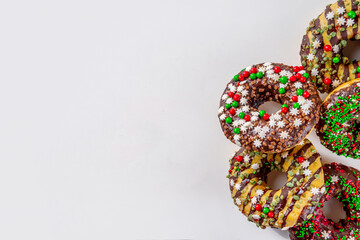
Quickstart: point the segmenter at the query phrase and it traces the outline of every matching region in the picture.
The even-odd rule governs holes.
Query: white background
[[[232,202],[227,181],[228,160],[237,147],[224,137],[217,118],[218,102],[227,82],[245,66],[268,61],[283,62],[289,65],[300,65],[299,49],[301,40],[309,21],[320,13],[330,1],[274,1],[173,1],[169,0],[137,1],[100,0],[26,1],[1,1],[0,8],[0,110],[0,239],[34,239],[38,240],[99,239],[286,239],[288,233],[271,229],[261,230],[245,219]],[[313,132],[310,138],[326,161],[338,161],[360,168],[359,161],[338,157],[321,146]]]

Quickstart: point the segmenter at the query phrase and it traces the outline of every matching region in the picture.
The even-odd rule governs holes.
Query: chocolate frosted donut
[[[359,1],[351,0],[340,0],[332,4],[327,6],[324,12],[319,15],[318,18],[312,20],[302,41],[300,53],[303,67],[310,73],[312,81],[316,82],[319,92],[330,92],[341,84],[359,77],[360,67],[359,69],[360,62],[350,62],[348,58],[344,56],[342,52],[349,40],[359,40],[360,37],[358,21],[359,17]]]
[[[322,144],[330,150],[339,155],[342,155],[346,157],[351,157],[356,159],[360,158],[360,125],[359,121],[360,111],[360,79],[356,79],[342,85],[336,89],[325,99],[323,104],[321,107],[321,116],[319,122],[316,127],[317,133],[320,138]]]
[[[319,240],[325,239],[350,240],[360,239],[360,172],[353,168],[341,164],[333,163],[324,165],[325,182],[326,190],[324,197],[320,201],[319,207],[317,208],[309,219],[303,222],[301,226],[294,227],[289,230],[290,238],[294,240],[310,240],[314,239]],[[342,202],[346,214],[346,218],[342,219],[338,222],[335,222],[325,216],[322,211],[323,203],[332,198],[336,198]]]
[[[315,85],[308,80],[309,75],[300,67],[292,67],[276,63],[265,63],[247,67],[236,75],[228,84],[221,98],[219,112],[218,116],[225,136],[233,142],[251,151],[264,152],[282,152],[293,147],[304,139],[310,132],[319,119],[319,113],[321,102],[317,91]],[[263,110],[259,109],[259,106],[268,101],[274,101],[282,104],[282,108],[274,114],[270,115]]]
[[[305,139],[302,143],[287,152],[274,154],[274,153],[265,154],[265,153],[250,152],[246,150],[237,152],[230,161],[229,179],[231,192],[234,202],[242,213],[249,218],[248,220],[256,223],[258,227],[264,228],[269,226],[275,228],[286,230],[290,227],[303,222],[316,207],[324,189],[324,176],[319,154],[309,140]],[[277,190],[270,189],[267,185],[267,175],[273,170],[281,171],[286,173],[288,181],[281,189]]]

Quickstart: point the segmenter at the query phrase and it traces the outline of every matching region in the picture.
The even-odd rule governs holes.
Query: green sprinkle
[[[279,91],[280,94],[284,94],[286,92],[285,88],[280,88]]]
[[[294,106],[294,108],[298,109],[299,107],[300,109],[300,104],[299,103],[295,103]]]
[[[230,104],[226,104],[225,107],[226,109],[230,109],[231,107],[231,105]]]
[[[245,113],[244,112],[240,112],[239,114],[239,118],[242,119],[244,119],[245,115]]]
[[[235,83],[236,82],[239,81],[239,75],[235,75],[234,78]]]
[[[232,105],[235,109],[236,108],[239,106],[239,102],[235,101],[232,103]]]
[[[257,78],[262,78],[263,76],[263,72],[257,72],[256,75]]]
[[[234,128],[234,130],[233,130],[235,134],[240,134],[240,129],[238,128]]]
[[[225,123],[231,124],[233,121],[231,117],[227,117],[225,121],[227,122]]]

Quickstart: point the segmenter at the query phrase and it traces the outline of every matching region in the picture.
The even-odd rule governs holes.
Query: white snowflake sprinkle
[[[295,116],[296,114],[297,116],[299,112],[298,109],[294,108],[290,110],[290,114]]]
[[[257,202],[257,200],[254,196],[251,200],[252,205],[253,204],[256,204]]]
[[[311,176],[312,173],[311,170],[307,169],[305,170],[304,171],[304,175],[307,176]]]
[[[240,136],[238,135],[234,135],[233,139],[236,141],[239,141],[240,140]]]
[[[299,146],[303,146],[305,143],[303,139],[299,144]]]
[[[250,159],[249,155],[246,154],[244,157],[244,161],[245,163],[249,163],[251,159]]]
[[[323,186],[320,190],[321,193],[324,194],[326,190],[325,186],[324,188]]]
[[[280,77],[278,74],[272,74],[268,76],[269,78],[274,80],[275,81],[279,81]]]
[[[347,240],[355,240],[355,237],[354,236],[350,236]]]
[[[287,131],[283,131],[282,133],[281,131],[280,138],[285,139],[289,137],[289,135]]]
[[[269,62],[267,62],[262,65],[266,66],[269,66],[273,63]]]
[[[275,115],[274,113],[274,119],[276,120],[280,120],[281,118],[280,114],[279,113],[278,111]]]
[[[295,88],[299,89],[303,87],[303,86],[301,82],[295,82],[295,85],[294,83]]]
[[[248,90],[244,89],[246,90],[241,91],[242,96],[247,96],[248,94]]]
[[[252,217],[254,220],[259,220],[260,218],[260,216],[256,214],[253,214]]]
[[[237,89],[238,92],[240,92],[244,90],[244,86],[240,85]]]
[[[253,67],[251,66],[247,66],[249,67],[245,67],[247,68],[244,70],[249,71],[251,71],[249,70]]]
[[[314,68],[311,70],[311,75],[316,76],[317,76],[319,72],[318,69]]]
[[[278,121],[277,125],[279,128],[283,128],[285,126],[285,122],[281,120],[282,121]]]
[[[242,107],[242,111],[245,112],[249,112],[250,110],[249,106],[246,105]]]
[[[347,10],[343,7],[338,7],[337,9],[337,13],[340,15],[345,13],[346,11]]]
[[[344,17],[341,17],[337,19],[337,24],[340,26],[344,25],[346,20],[345,19]]]
[[[254,115],[251,117],[251,121],[253,122],[258,120],[260,118],[258,116]]]
[[[325,231],[321,232],[323,238],[326,240],[330,238],[330,233],[329,232],[324,230]]]
[[[320,47],[321,43],[318,39],[314,39],[316,40],[313,42],[313,47],[316,49]]]
[[[262,129],[261,126],[257,125],[259,126],[254,127],[254,130],[257,134],[261,132]]]
[[[251,166],[254,170],[255,170],[259,169],[259,165],[260,164],[256,163]]]
[[[233,99],[232,98],[228,98],[226,101],[227,104],[231,104],[233,101]]]
[[[334,53],[338,53],[339,51],[340,50],[338,45],[334,45],[332,48],[332,49]]]
[[[282,158],[286,158],[288,155],[288,151],[284,151],[286,152],[281,153],[281,156]]]
[[[264,139],[266,137],[266,133],[262,131],[258,134],[258,135],[260,139]]]
[[[308,109],[302,109],[302,111],[305,115],[309,115],[310,114],[310,110]]]
[[[230,185],[233,186],[235,185],[233,184],[235,184],[233,179],[230,180]]]
[[[221,120],[225,120],[226,116],[227,115],[223,114],[219,117],[220,119]]]
[[[269,125],[270,127],[274,127],[276,125],[276,121],[274,119],[270,119],[269,121]]]
[[[273,74],[274,74],[274,70],[270,69],[271,70],[267,70],[266,73],[266,74],[270,74],[268,75]]]
[[[326,16],[327,19],[330,20],[334,18],[334,13],[332,12],[328,12],[328,14]]]
[[[241,97],[240,102],[242,105],[246,105],[247,103],[247,99],[246,98],[242,98]]]
[[[294,121],[294,126],[297,127],[301,126],[302,124],[302,123],[301,119],[296,118]]]
[[[307,55],[307,59],[310,61],[312,61],[314,59],[315,55],[311,53]]]
[[[238,183],[236,183],[234,187],[237,191],[238,190],[240,189],[240,184]]]
[[[332,85],[335,89],[337,87],[342,83],[340,81],[336,79],[337,80],[333,81]]]
[[[218,112],[221,113],[224,111],[224,107],[223,106],[219,108]]]
[[[354,19],[347,19],[346,25],[348,26],[346,27],[350,27],[354,25],[355,23]]]
[[[258,70],[258,72],[265,72],[266,68],[265,70],[265,67],[259,67]]]
[[[304,169],[308,168],[310,164],[308,160],[305,160],[301,165]]]
[[[319,190],[317,187],[312,187],[311,190],[310,190],[313,195],[315,195],[321,192]]]
[[[270,131],[270,128],[268,126],[264,126],[262,129],[262,131],[266,133]]]
[[[242,125],[240,128],[241,132],[245,133],[247,130],[247,129],[246,125]]]
[[[238,197],[236,200],[236,203],[239,207],[241,205],[241,201]]]
[[[224,94],[222,97],[222,100],[225,100],[229,98],[228,94]]]
[[[335,175],[332,175],[331,177],[331,181],[332,183],[336,183],[339,179],[339,177]]]
[[[258,139],[256,139],[253,143],[254,146],[258,148],[259,147],[261,146],[261,141]]]
[[[256,191],[256,195],[259,196],[260,196],[264,194],[264,191],[260,189]]]

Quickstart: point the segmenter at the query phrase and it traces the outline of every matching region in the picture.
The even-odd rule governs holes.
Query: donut
[[[326,239],[351,240],[360,239],[360,172],[353,168],[340,164],[333,163],[324,165],[325,185],[326,189],[324,195],[321,199],[311,218],[305,221],[299,226],[289,229],[290,238],[294,240],[310,240],[314,239],[318,240]],[[335,198],[339,200],[343,203],[344,210],[346,213],[346,218],[342,219],[338,222],[335,222],[325,216],[321,209],[323,203],[332,198]]]
[[[244,69],[239,73],[228,83],[220,101],[220,106],[218,115],[222,129],[226,137],[234,143],[250,151],[278,153],[294,147],[308,135],[319,119],[319,115],[321,100],[314,84],[308,81],[309,74],[300,67],[292,67],[277,63],[264,63],[248,67]],[[283,105],[275,114],[268,114],[264,110],[259,109],[260,105],[268,101],[274,101]]]
[[[342,52],[349,40],[359,40],[360,36],[358,20],[359,18],[359,1],[351,0],[340,0],[332,4],[327,6],[325,10],[315,19],[311,21],[302,40],[300,52],[302,64],[309,73],[312,81],[316,83],[319,91],[329,93],[343,83],[354,79],[360,77],[360,62],[355,61],[351,62]]]
[[[356,79],[340,86],[329,95],[327,97],[321,107],[320,119],[316,127],[317,134],[320,138],[321,143],[327,148],[337,154],[340,155],[357,159],[360,157],[360,131],[359,133],[360,126],[358,118],[360,115],[360,79]]]
[[[267,153],[250,152],[247,150],[240,150],[230,159],[229,180],[229,184],[232,197],[235,204],[244,215],[251,221],[261,228],[271,227],[285,230],[305,220],[317,206],[317,204],[322,194],[324,183],[324,176],[320,156],[310,141],[306,139],[300,144],[291,150],[281,153]],[[287,182],[281,189],[277,190],[271,189],[267,184],[267,174],[274,170],[287,173]]]

